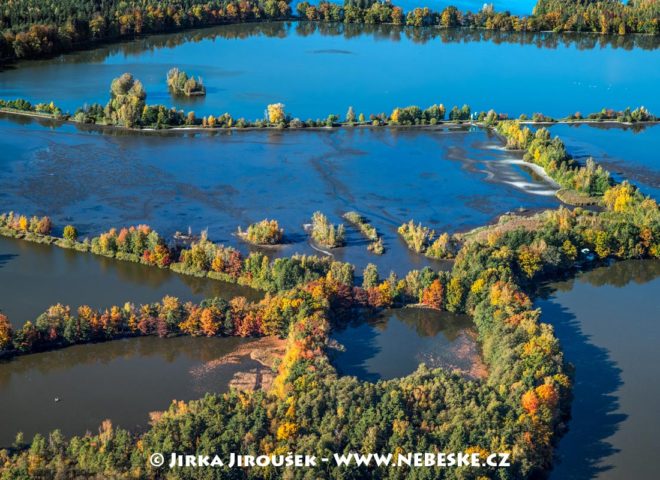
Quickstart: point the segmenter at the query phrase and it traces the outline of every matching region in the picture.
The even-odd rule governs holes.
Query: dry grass
[[[561,189],[555,195],[563,202],[569,205],[576,206],[583,206],[598,205],[600,202],[600,198],[592,196],[572,190],[568,189]]]

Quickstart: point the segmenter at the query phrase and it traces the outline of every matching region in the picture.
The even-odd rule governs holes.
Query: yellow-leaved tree
[[[268,119],[271,124],[278,124],[284,122],[286,118],[285,109],[285,105],[281,103],[277,103],[275,104],[269,104],[267,108]]]

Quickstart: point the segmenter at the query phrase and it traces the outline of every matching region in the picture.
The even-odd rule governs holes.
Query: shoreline
[[[486,128],[493,131],[493,127],[485,122],[472,120],[441,120],[434,124],[415,124],[409,125],[388,123],[375,125],[369,122],[359,123],[338,122],[330,126],[306,126],[302,127],[280,126],[213,127],[213,128],[198,126],[165,126],[161,128],[147,127],[126,127],[117,125],[89,123],[80,122],[73,119],[68,114],[58,117],[51,114],[10,109],[0,107],[0,116],[28,118],[51,121],[63,125],[83,126],[93,129],[130,133],[140,133],[157,134],[169,132],[185,133],[238,132],[266,131],[270,132],[275,131],[281,132],[288,131],[330,131],[340,129],[380,129],[387,128],[395,130],[409,129],[422,130],[433,130],[439,127],[469,127]],[[544,121],[522,120],[512,118],[511,121],[516,121],[522,125],[541,126],[564,125],[601,125],[617,127],[648,127],[660,124],[660,119],[634,122],[627,122],[612,120],[594,120],[590,119],[578,120],[559,119],[551,121]]]

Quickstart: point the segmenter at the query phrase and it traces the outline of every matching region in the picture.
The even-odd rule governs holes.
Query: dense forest
[[[297,17],[292,17],[292,9],[287,0],[143,0],[139,1],[113,0],[13,0],[0,5],[0,60],[9,60],[45,56],[72,50],[92,43],[134,37],[138,35],[229,23],[300,18],[306,20],[360,24],[391,24],[417,27],[430,26],[445,28],[462,27],[512,32],[533,31],[572,31],[608,34],[646,33],[656,35],[660,32],[660,7],[655,0],[635,0],[624,4],[617,0],[574,1],[570,0],[539,0],[532,16],[520,17],[486,8],[476,12],[461,12],[450,6],[439,12],[426,8],[417,8],[407,13],[388,2],[347,2],[346,6],[322,1],[316,6],[303,1],[296,6]]]

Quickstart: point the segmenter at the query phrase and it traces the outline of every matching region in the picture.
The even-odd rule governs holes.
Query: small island
[[[370,224],[368,220],[358,213],[354,211],[349,211],[343,215],[343,218],[356,227],[367,239],[371,240],[367,247],[369,251],[377,255],[381,255],[384,254],[385,250],[382,238],[379,235],[375,227]]]
[[[337,248],[345,245],[345,228],[343,224],[335,225],[330,223],[327,217],[321,212],[317,211],[312,215],[311,234],[312,240],[321,246],[329,248]]]
[[[274,246],[282,243],[284,230],[279,225],[278,221],[265,219],[262,221],[249,225],[246,231],[242,231],[239,225],[237,235],[243,240],[254,245],[261,246]]]
[[[171,68],[167,75],[167,86],[174,95],[190,97],[195,96],[206,96],[206,90],[201,77],[188,76],[187,73],[177,68]]]

